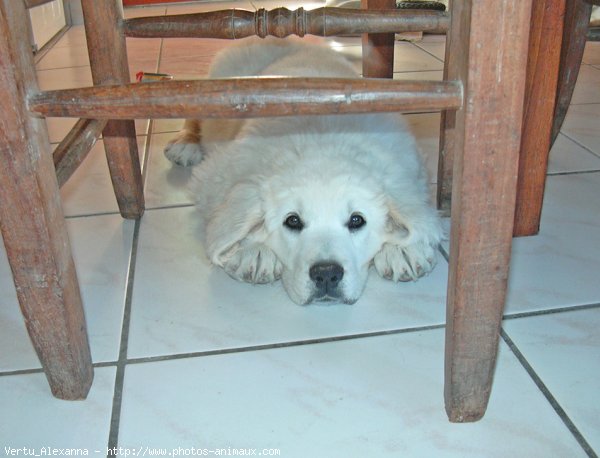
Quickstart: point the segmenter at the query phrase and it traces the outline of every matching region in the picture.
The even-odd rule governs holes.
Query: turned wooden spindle
[[[397,10],[373,11],[326,7],[310,10],[299,9],[292,11],[285,8],[278,8],[268,11],[262,8],[256,11],[238,10],[228,10],[180,15],[136,18],[124,20],[122,24],[124,35],[131,37],[145,38],[156,37],[179,37],[237,39],[256,35],[260,37],[273,36],[282,38],[291,35],[303,36],[307,34],[322,36],[334,36],[365,33],[385,33],[419,31],[445,33],[449,26],[449,15],[445,12]]]

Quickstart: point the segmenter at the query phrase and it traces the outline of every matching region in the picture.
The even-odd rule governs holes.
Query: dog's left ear
[[[387,203],[388,210],[385,228],[386,242],[390,243],[399,244],[410,236],[410,229],[407,218],[400,210],[395,203],[390,200]]]
[[[255,183],[248,182],[239,184],[232,188],[224,202],[217,207],[207,223],[206,230],[207,253],[212,262],[222,268],[227,261],[241,246],[245,240],[251,237],[260,238],[260,233],[264,226],[264,215],[259,187]]]
[[[414,243],[418,240],[431,245],[437,245],[441,240],[445,238],[437,211],[429,205],[425,203],[415,205],[405,203],[399,204],[390,199],[387,204],[388,208],[387,219],[385,229],[385,242],[394,244],[401,247]]]

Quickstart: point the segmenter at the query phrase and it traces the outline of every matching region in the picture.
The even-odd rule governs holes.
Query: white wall
[[[33,44],[39,49],[60,31],[64,28],[66,24],[65,13],[62,0],[55,0],[29,10],[31,21],[31,28],[33,35]]]

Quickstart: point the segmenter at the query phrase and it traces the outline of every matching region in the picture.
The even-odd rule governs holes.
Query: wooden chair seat
[[[448,207],[451,184],[453,191],[447,314],[445,400],[450,421],[474,421],[484,414],[491,388],[506,290],[517,193],[517,176],[526,84],[527,48],[532,0],[452,1],[450,12],[391,10],[389,0],[363,0],[364,10],[323,9],[290,11],[282,8],[252,12],[236,10],[167,17],[124,19],[119,0],[82,0],[94,87],[42,92],[37,86],[26,26],[26,7],[22,1],[0,0],[0,102],[5,120],[0,126],[0,222],[20,304],[30,336],[47,376],[53,395],[65,399],[84,399],[92,383],[93,373],[80,294],[59,199],[59,187],[79,164],[94,141],[102,133],[114,188],[123,217],[140,218],[144,210],[141,175],[135,140],[134,118],[148,118],[284,116],[291,113],[313,114],[385,111],[443,111],[440,203]],[[253,35],[263,36],[365,34],[365,76],[382,76],[382,70],[389,73],[394,32],[415,30],[448,33],[444,82],[419,82],[372,79],[349,80],[296,78],[255,80],[232,80],[130,84],[124,39],[128,37],[190,37],[235,38]],[[45,123],[43,116],[82,117],[55,152],[53,164]],[[387,68],[373,68],[383,55]],[[28,0],[28,7],[40,2]]]

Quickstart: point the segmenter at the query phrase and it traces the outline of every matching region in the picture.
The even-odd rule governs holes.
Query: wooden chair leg
[[[0,125],[0,219],[2,232],[22,312],[33,344],[47,376],[53,395],[63,399],[81,399],[87,396],[93,377],[93,373],[82,304],[59,197],[59,190],[46,128],[43,120],[31,117],[24,106],[27,95],[38,90],[26,25],[27,18],[22,1],[0,0],[0,108],[4,120]]]
[[[395,33],[387,33],[385,34],[363,34],[362,39],[363,61],[363,77],[370,78],[393,78],[393,72]],[[396,0],[361,0],[362,9],[377,10],[396,8]]]
[[[482,417],[488,403],[495,365],[502,314],[505,300],[513,227],[521,127],[523,116],[524,87],[531,0],[500,0],[487,2],[466,0],[451,2],[452,20],[449,49],[459,56],[449,76],[462,80],[465,90],[464,108],[457,112],[454,141],[454,174],[446,336],[445,395],[447,415],[454,422],[474,421]]]
[[[584,0],[568,0],[566,6],[562,39],[558,85],[556,95],[556,104],[552,128],[551,141],[554,142],[560,131],[570,104],[581,64],[585,47],[588,27],[592,10],[592,3]]]
[[[456,119],[456,111],[452,110],[442,110],[441,116],[438,165],[437,188],[437,205],[438,209],[443,216],[450,216],[452,189],[454,155],[455,147],[454,142]],[[451,45],[460,41],[460,31],[456,28],[449,30],[446,35],[445,54],[443,80],[456,79],[459,72],[459,67],[462,61],[462,52],[454,55]]]
[[[93,80],[95,85],[126,84],[130,82],[125,39],[121,26],[123,17],[121,0],[110,0],[100,2],[96,0],[81,0]],[[103,131],[103,139],[113,185],[122,216],[126,218],[138,218],[144,213],[144,201],[142,177],[136,139],[134,120],[125,121],[109,121]]]
[[[539,230],[549,153],[551,145],[551,132],[554,115],[562,36],[566,0],[538,0],[533,3],[528,55],[524,118],[522,131],[514,231],[514,236],[528,236],[537,234]]]

